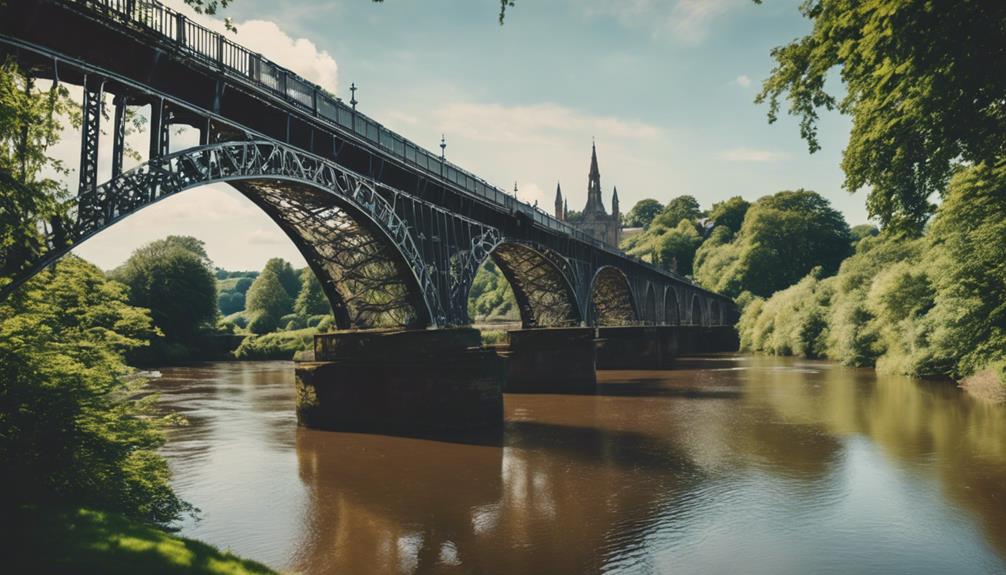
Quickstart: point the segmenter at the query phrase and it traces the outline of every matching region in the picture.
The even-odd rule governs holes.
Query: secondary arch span
[[[547,254],[544,248],[523,242],[504,240],[494,247],[489,255],[511,287],[520,313],[523,328],[566,327],[582,324],[582,320],[574,289],[569,279],[554,262],[555,254]]]
[[[672,287],[667,287],[664,296],[664,323],[668,325],[680,325],[680,316],[678,300],[676,290]]]
[[[655,290],[652,283],[647,283],[644,302],[643,320],[649,324],[655,324],[659,323],[657,315],[657,303]]]
[[[691,299],[691,304],[690,321],[691,325],[700,326],[705,325],[705,320],[703,312],[702,300],[698,294],[694,294]]]
[[[590,295],[590,304],[592,308],[594,324],[598,326],[610,326],[631,325],[639,322],[640,318],[634,302],[633,296],[629,282],[623,271],[611,266],[604,266],[597,271],[592,281]]]

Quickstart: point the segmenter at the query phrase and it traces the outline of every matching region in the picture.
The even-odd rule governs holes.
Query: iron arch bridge
[[[390,327],[427,328],[468,325],[467,296],[477,270],[490,257],[513,287],[524,327],[657,324],[719,325],[733,322],[736,311],[731,300],[612,248],[543,213],[390,130],[292,72],[151,0],[9,0],[0,6],[0,57],[13,59],[33,77],[82,87],[79,183],[76,195],[64,202],[60,216],[34,222],[42,239],[30,249],[16,246],[0,253],[0,299],[88,238],[132,214],[167,197],[216,182],[231,185],[260,207],[291,238],[323,285],[340,328]],[[130,110],[146,113],[149,147],[141,165],[124,172],[126,121]],[[187,147],[172,146],[172,129],[184,125],[199,131],[199,144]],[[99,183],[99,150],[107,145],[107,131],[111,138],[110,178]],[[0,169],[0,184],[16,189],[20,181]],[[108,99],[113,110],[105,119]]]

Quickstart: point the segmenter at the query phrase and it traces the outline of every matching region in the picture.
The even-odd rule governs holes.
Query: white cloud
[[[719,157],[724,160],[734,162],[745,162],[770,163],[780,161],[788,158],[788,154],[782,152],[752,148],[742,147],[725,150],[720,153]]]
[[[226,31],[222,20],[195,13],[180,0],[168,0],[166,3],[200,24],[215,31],[223,33],[231,40],[253,51],[258,52],[268,59],[293,71],[308,80],[318,84],[334,94],[338,94],[338,66],[336,61],[326,50],[319,50],[315,43],[305,38],[293,38],[281,29],[275,22],[263,20],[251,20],[243,22],[234,22],[238,32],[234,34]]]
[[[608,116],[597,116],[585,114],[570,108],[550,103],[524,106],[512,106],[467,102],[456,102],[435,110],[434,115],[441,131],[450,135],[460,136],[470,140],[506,144],[559,144],[575,134],[581,137],[613,140],[655,140],[662,135],[661,129],[650,124]]]
[[[667,129],[640,120],[606,115],[598,115],[552,103],[513,106],[463,99],[447,103],[420,117],[424,124],[411,131],[425,131],[439,142],[440,133],[446,134],[448,159],[480,176],[511,195],[515,180],[519,188],[518,195],[521,200],[532,204],[537,200],[539,209],[551,214],[557,180],[561,182],[563,195],[568,201],[570,209],[581,209],[585,200],[592,139],[596,142],[606,208],[610,209],[611,189],[617,185],[624,208],[637,197],[664,197],[677,178],[673,168],[676,156],[673,141],[682,135],[671,134]]]
[[[739,75],[735,80],[736,84],[742,87],[746,87],[750,86],[752,82],[749,76],[745,75]]]
[[[288,243],[290,240],[281,233],[277,226],[272,228],[257,228],[248,235],[248,243],[262,245],[280,245]]]
[[[583,3],[587,15],[613,17],[623,26],[639,29],[648,29],[655,36],[667,35],[684,43],[697,43],[705,38],[713,22],[733,7],[744,4],[742,0],[586,0]]]

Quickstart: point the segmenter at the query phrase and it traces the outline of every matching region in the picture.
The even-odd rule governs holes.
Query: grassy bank
[[[174,536],[158,528],[113,514],[81,509],[23,508],[16,510],[7,520],[17,529],[5,537],[5,542],[13,544],[3,561],[8,573],[52,573],[153,574],[271,574],[275,572],[261,564],[239,558],[198,541]]]

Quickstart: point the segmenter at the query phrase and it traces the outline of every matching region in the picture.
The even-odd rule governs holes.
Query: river
[[[308,430],[296,427],[292,364],[231,362],[161,369],[162,377],[152,381],[163,409],[184,414],[189,425],[172,430],[163,451],[172,466],[177,493],[201,511],[179,523],[182,533],[285,571],[304,573],[734,573],[757,574],[849,573],[964,574],[1006,573],[1006,410],[971,399],[948,383],[917,381],[822,362],[738,355],[683,362],[678,370],[658,372],[600,372],[597,395],[505,395],[505,430],[499,442],[453,442]]]

